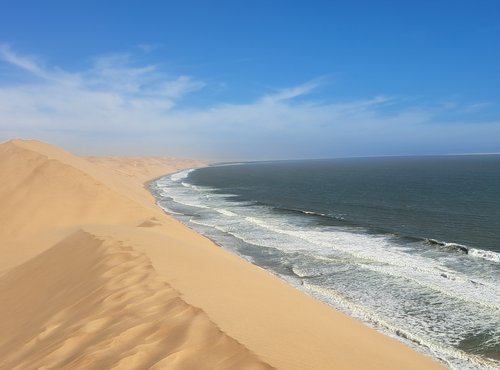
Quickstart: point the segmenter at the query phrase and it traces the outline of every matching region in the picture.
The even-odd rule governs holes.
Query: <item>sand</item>
[[[50,145],[36,141],[13,140],[0,146],[0,369],[147,369],[439,369],[441,365],[291,287],[276,277],[230,253],[163,213],[144,186],[146,181],[179,169],[201,166],[201,162],[168,158],[78,157]]]

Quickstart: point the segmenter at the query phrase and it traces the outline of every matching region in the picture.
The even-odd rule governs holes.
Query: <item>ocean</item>
[[[210,238],[223,247],[280,277],[299,289],[428,355],[438,359],[453,369],[500,369],[500,155],[361,158],[224,164],[176,173],[153,182],[150,187],[161,207],[187,225]]]

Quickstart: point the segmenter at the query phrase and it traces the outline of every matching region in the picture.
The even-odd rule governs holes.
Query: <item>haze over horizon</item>
[[[81,154],[109,154],[186,156],[219,160],[245,160],[397,155],[422,155],[500,152],[500,47],[500,3],[485,0],[474,4],[465,1],[411,2],[407,1],[313,2],[258,1],[246,4],[223,1],[212,2],[190,1],[166,4],[156,1],[138,3],[111,1],[104,4],[94,1],[69,4],[59,1],[43,3],[29,2],[0,4],[0,141],[18,137],[44,140]]]

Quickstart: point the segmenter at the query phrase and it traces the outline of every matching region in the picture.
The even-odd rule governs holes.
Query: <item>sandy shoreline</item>
[[[438,363],[377,332],[294,289],[276,277],[232,254],[165,214],[144,186],[148,181],[182,169],[201,166],[202,162],[160,158],[78,157],[50,145],[34,141],[16,140],[0,145],[0,302],[0,368],[87,368],[266,369],[424,369],[443,368]]]

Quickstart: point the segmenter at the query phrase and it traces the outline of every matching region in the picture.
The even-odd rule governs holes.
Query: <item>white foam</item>
[[[177,197],[173,195],[169,194],[169,198],[170,197],[177,203],[191,207],[205,209],[209,209],[211,208],[203,204],[199,203],[190,202],[183,199],[182,200]]]
[[[188,177],[191,172],[195,170],[193,169],[187,169],[189,170],[184,170],[170,175],[170,179],[175,182],[177,182],[184,179]]]
[[[195,224],[207,227],[214,227],[214,225],[209,223],[203,222],[198,220],[190,219],[189,222]]]
[[[271,222],[255,217],[247,217],[246,220],[273,232],[293,236],[303,240],[310,246],[316,246],[315,252],[321,254],[327,254],[332,251],[340,251],[351,255],[358,259],[358,264],[364,268],[384,274],[412,280],[420,284],[454,297],[471,302],[477,303],[490,308],[500,310],[500,286],[480,278],[473,279],[478,285],[474,284],[470,277],[449,268],[432,259],[413,254],[409,254],[396,247],[385,237],[359,234],[332,229],[328,232],[323,231],[293,230],[282,227],[277,227]],[[289,251],[289,244],[285,247]]]
[[[340,252],[345,253],[357,259],[356,263],[363,268],[386,275],[409,280],[452,297],[479,304],[494,309],[500,310],[500,287],[495,283],[476,277],[470,277],[447,267],[436,260],[416,254],[409,254],[405,250],[394,245],[388,237],[353,232],[338,228],[303,229],[299,227],[288,225],[283,217],[269,215],[264,207],[241,207],[241,215],[220,206],[228,203],[224,199],[225,195],[221,195],[216,199],[207,199],[200,194],[200,198],[191,191],[181,196],[172,191],[171,197],[178,203],[214,211],[238,222],[235,226],[228,228],[224,219],[216,220],[211,220],[211,227],[216,227],[223,232],[229,232],[234,236],[244,241],[261,246],[275,248],[285,251],[306,251],[325,256],[333,252]],[[270,233],[264,233],[254,228],[248,228],[248,223],[276,234],[283,235],[279,237],[270,237]],[[466,256],[457,254],[457,258]],[[244,216],[245,212],[253,215]]]
[[[324,288],[304,282],[299,288],[307,291],[321,300],[325,301],[344,312],[365,322],[378,329],[382,329],[387,334],[399,340],[403,341],[414,348],[434,356],[445,362],[450,367],[457,370],[474,369],[496,369],[498,362],[488,360],[476,355],[470,354],[450,346],[444,345],[415,334],[394,324],[389,321],[382,318],[377,313],[355,303],[330,289]]]
[[[500,263],[500,253],[498,253],[493,251],[481,250],[482,249],[469,248],[468,253],[470,255],[477,258],[481,258],[490,261]]]
[[[216,208],[215,210],[219,213],[226,216],[230,217],[234,217],[238,215],[237,214],[228,210],[221,208]]]
[[[165,206],[161,205],[159,205],[166,213],[171,214],[178,215],[182,215],[182,216],[185,214],[178,212],[174,211],[171,209]]]

